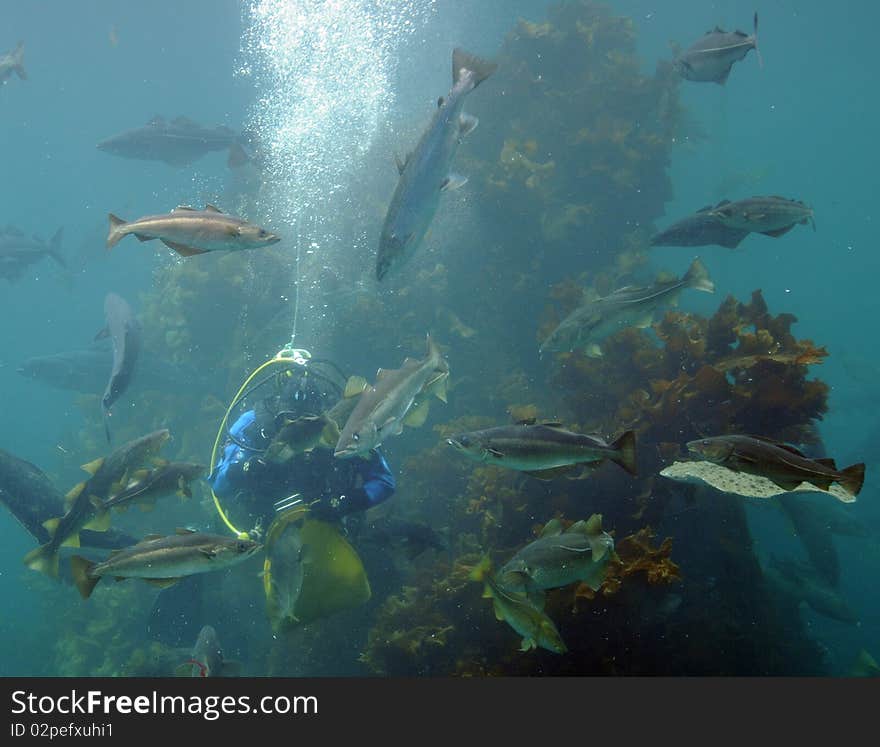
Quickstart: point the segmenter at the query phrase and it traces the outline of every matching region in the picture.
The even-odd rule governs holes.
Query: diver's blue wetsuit
[[[331,449],[319,448],[298,455],[283,465],[268,464],[258,459],[271,441],[272,432],[260,426],[254,409],[242,414],[229,431],[230,437],[217,464],[208,479],[219,499],[245,505],[253,514],[263,516],[266,521],[271,521],[275,502],[293,493],[300,493],[306,502],[319,501],[313,505],[313,512],[320,518],[334,519],[375,506],[392,496],[396,486],[395,480],[384,457],[375,449],[366,458],[340,459],[334,457]]]

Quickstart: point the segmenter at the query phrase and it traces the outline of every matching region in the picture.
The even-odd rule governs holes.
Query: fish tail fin
[[[41,546],[27,553],[23,560],[24,564],[31,569],[45,573],[53,578],[57,578],[59,574],[59,561],[58,550],[49,543]]]
[[[695,258],[683,279],[686,285],[698,290],[710,293],[714,293],[715,289],[715,285],[711,278],[707,269],[699,258]]]
[[[28,80],[28,75],[24,66],[24,45],[23,41],[19,41],[13,53],[14,65],[15,72],[21,80]]]
[[[758,44],[758,15],[757,10],[754,14],[754,32],[753,30],[754,47],[759,63],[759,65],[762,69],[764,66],[763,60]]]
[[[858,495],[863,485],[865,474],[865,463],[858,463],[844,469],[838,482],[845,490],[853,495]]]
[[[625,432],[610,445],[617,453],[612,459],[633,476],[637,476],[636,449],[636,436],[634,430],[629,430]]]
[[[468,576],[470,580],[479,582],[484,581],[491,571],[492,567],[492,563],[489,554],[483,556],[479,563],[471,570]]]
[[[471,90],[476,87],[493,73],[497,68],[497,64],[488,61],[471,54],[460,48],[454,48],[452,57],[453,65],[453,84],[457,84],[467,70],[471,73]]]
[[[110,249],[118,243],[127,233],[123,228],[128,224],[124,220],[111,213],[108,216],[110,226],[106,244],[108,249]]]
[[[250,158],[244,148],[239,143],[235,143],[230,146],[229,153],[227,160],[227,166],[232,169],[239,168],[249,162]]]
[[[82,597],[88,599],[100,579],[100,576],[95,577],[91,576],[91,571],[96,564],[81,556],[75,555],[70,558],[72,577]]]

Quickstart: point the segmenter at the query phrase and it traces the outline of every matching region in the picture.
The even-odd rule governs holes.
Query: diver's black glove
[[[336,521],[354,512],[366,510],[370,505],[369,497],[363,488],[354,488],[344,494],[328,498],[322,498],[309,505],[310,517],[326,521]]]

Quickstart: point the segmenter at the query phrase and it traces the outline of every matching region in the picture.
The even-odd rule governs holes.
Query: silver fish
[[[695,259],[686,274],[680,279],[656,282],[650,286],[625,286],[614,291],[608,295],[582,305],[565,318],[541,345],[540,352],[583,350],[588,357],[599,357],[603,354],[599,343],[606,337],[631,326],[645,328],[652,324],[655,310],[673,302],[683,289],[689,288],[712,293],[715,287],[705,267],[699,259]]]
[[[262,548],[261,544],[252,540],[220,535],[195,532],[178,528],[177,533],[167,536],[150,536],[133,546],[114,553],[105,561],[96,564],[80,556],[72,556],[71,563],[74,580],[82,596],[87,599],[101,578],[107,576],[118,578],[140,578],[164,588],[178,581],[181,577],[226,569],[247,559]]]
[[[730,229],[751,231],[774,237],[780,236],[791,230],[795,225],[811,223],[815,231],[814,210],[803,202],[778,196],[756,196],[733,202],[723,201],[710,211],[711,216]]]
[[[112,406],[126,390],[131,380],[140,354],[141,344],[141,327],[127,302],[116,293],[107,293],[104,304],[106,325],[98,334],[95,339],[99,339],[109,336],[112,342],[113,355],[111,372],[101,401],[104,414],[106,435],[109,443],[110,437],[108,420]]]
[[[366,453],[379,445],[390,435],[401,434],[404,425],[420,425],[426,417],[428,404],[427,397],[432,393],[445,402],[449,367],[433,340],[427,335],[427,356],[420,361],[407,358],[400,369],[378,371],[375,384],[364,389],[358,401],[344,425],[334,451],[334,457],[347,458]]]
[[[614,546],[613,537],[602,529],[601,515],[595,513],[589,520],[577,522],[564,531],[559,520],[552,520],[543,528],[540,537],[519,550],[499,571],[496,578],[500,585],[511,591],[528,593],[561,587],[577,582],[585,582],[594,592],[600,588],[605,578],[610,560],[614,557]]]
[[[210,152],[226,150],[230,151],[230,161],[240,156],[241,145],[249,140],[247,136],[238,134],[226,126],[207,128],[181,115],[169,122],[157,115],[144,126],[125,131],[102,141],[97,144],[98,149],[109,154],[130,159],[160,161],[173,166],[187,166]]]
[[[190,256],[216,250],[243,250],[267,246],[279,242],[280,237],[243,219],[223,213],[213,205],[208,204],[203,211],[187,206],[179,206],[167,214],[146,216],[129,223],[112,214],[109,215],[110,227],[106,247],[111,248],[127,235],[133,234],[141,241],[159,240],[182,256]]]
[[[459,434],[447,439],[447,444],[470,459],[524,472],[539,479],[552,479],[558,476],[582,471],[583,467],[591,468],[608,459],[617,463],[631,474],[636,475],[636,439],[634,431],[627,431],[610,444],[595,434],[581,434],[566,429],[559,423],[543,423],[524,422]]]
[[[751,36],[741,31],[727,32],[718,27],[708,32],[700,39],[675,58],[673,64],[677,72],[685,79],[700,82],[713,82],[722,85],[726,82],[734,63],[744,58],[751,49],[755,49],[759,59],[759,64],[763,65],[758,47],[758,16],[757,11],[754,15],[754,32]]]
[[[728,227],[715,216],[711,214],[712,206],[708,206],[701,209],[694,214],[678,221],[653,236],[650,241],[652,246],[694,246],[717,245],[732,249],[737,247],[751,231]]]
[[[29,237],[25,236],[23,232],[12,226],[8,226],[4,229],[0,229],[0,277],[4,277],[11,282],[18,280],[23,276],[27,268],[46,257],[51,257],[60,267],[67,268],[67,263],[61,252],[61,244],[63,229],[59,228],[48,242],[37,236]]]
[[[461,187],[468,181],[465,177],[450,173],[449,168],[462,138],[478,125],[478,118],[462,113],[464,98],[498,67],[457,48],[453,52],[453,87],[445,98],[439,99],[438,107],[430,123],[412,153],[403,161],[398,161],[399,180],[387,212],[382,229],[377,256],[376,277],[380,281],[412,256],[428,229],[438,206],[441,193]]]

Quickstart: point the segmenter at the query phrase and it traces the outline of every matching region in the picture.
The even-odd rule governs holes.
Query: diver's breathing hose
[[[258,374],[271,365],[277,363],[294,363],[298,365],[304,365],[312,357],[307,350],[285,347],[272,358],[266,361],[254,370],[241,386],[229,405],[220,424],[212,450],[210,459],[211,471],[214,467],[217,451],[222,435],[225,431],[229,416],[232,410],[239,402],[243,393]],[[249,533],[238,530],[231,522],[223,509],[217,496],[211,487],[210,491],[216,509],[220,517],[227,527],[240,539],[250,539]]]

